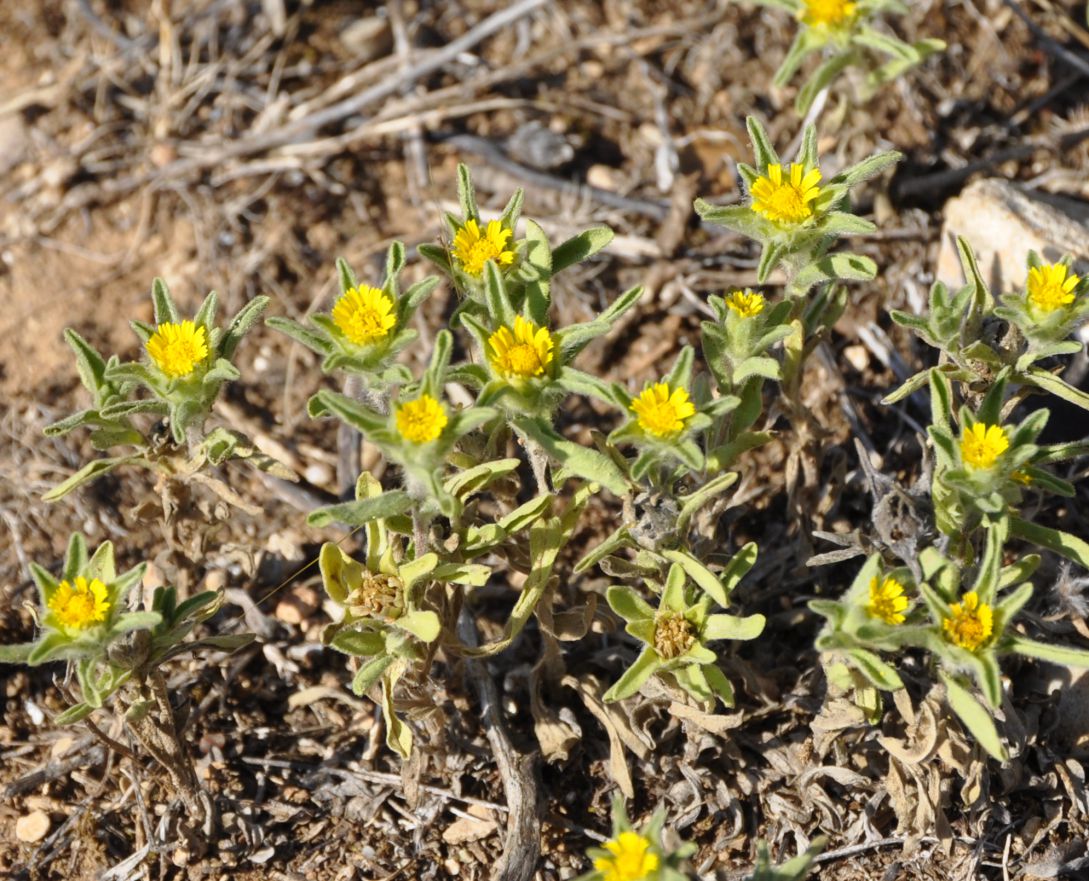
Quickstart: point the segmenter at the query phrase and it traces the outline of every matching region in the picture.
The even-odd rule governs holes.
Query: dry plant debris
[[[935,301],[944,204],[981,178],[1007,180],[1022,201],[1067,206],[1089,198],[1089,39],[1084,4],[1055,0],[878,3],[463,0],[440,4],[192,0],[184,4],[55,0],[0,6],[5,92],[0,99],[0,425],[0,644],[111,628],[109,663],[2,667],[0,874],[15,878],[468,878],[696,878],[1078,878],[1087,865],[1085,676],[1059,647],[1085,645],[1085,351],[1070,332],[1084,301],[1084,244],[1033,226],[1034,264],[1014,255],[976,277],[968,243],[943,246],[966,263],[970,291],[956,314],[959,272]],[[449,438],[449,455],[480,456],[458,414],[493,409],[522,437],[465,484],[447,487],[416,447]],[[403,473],[430,489],[434,512],[409,493],[381,511],[397,553],[363,585],[367,541],[336,523],[347,508],[402,490]],[[147,451],[52,503],[42,499],[129,431]],[[329,351],[278,331],[332,311],[345,286],[363,292]],[[355,619],[381,616],[383,670],[325,648]],[[502,274],[552,244],[603,228],[562,272]],[[431,376],[396,412],[360,378],[321,372],[379,363],[392,387]],[[106,356],[90,402],[71,355],[85,346]],[[680,468],[705,495],[685,510],[663,476]],[[537,385],[561,370],[581,395],[543,402]],[[391,335],[379,359],[361,365],[357,345],[376,329]],[[408,570],[426,544],[461,568]],[[308,399],[351,418],[338,430],[305,414]],[[863,623],[831,607],[855,593],[873,613]],[[466,370],[476,321],[483,402]],[[457,198],[460,162],[472,167],[475,203]],[[573,455],[620,447],[629,467]],[[892,151],[904,158],[863,175],[850,170]],[[556,416],[548,432],[523,413],[538,404]],[[91,406],[82,428],[43,430]],[[107,569],[83,570],[101,546],[113,547]],[[592,326],[575,351],[557,330]],[[547,282],[548,313],[522,313]],[[727,642],[708,639],[710,620],[736,628]],[[349,646],[371,659],[380,648],[369,635]],[[849,207],[819,191],[853,185]],[[230,318],[252,325],[237,352]],[[494,383],[516,376],[521,405]],[[444,636],[430,640],[433,609],[443,613]],[[537,604],[511,617],[513,592]],[[999,607],[1023,603],[1012,630]],[[764,329],[737,345],[745,320]],[[463,516],[467,530],[429,529]],[[829,258],[829,232],[849,240]]]

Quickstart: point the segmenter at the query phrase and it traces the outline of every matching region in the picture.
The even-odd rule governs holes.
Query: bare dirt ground
[[[482,203],[500,207],[515,186],[526,186],[526,213],[557,233],[606,222],[618,240],[557,292],[561,324],[580,319],[633,283],[649,287],[634,319],[587,353],[584,367],[641,383],[696,335],[706,295],[755,282],[756,251],[738,238],[697,228],[691,199],[738,194],[733,164],[748,157],[744,115],[757,113],[782,147],[800,131],[790,91],[767,86],[790,41],[785,15],[734,2],[556,0],[512,21],[420,77],[398,79],[505,6],[492,0],[416,3],[44,0],[0,5],[0,608],[0,641],[32,637],[30,559],[55,568],[71,530],[117,543],[123,565],[157,556],[157,531],[131,513],[150,491],[147,477],[121,472],[51,506],[39,496],[95,453],[81,435],[47,441],[41,427],[82,405],[82,390],[61,330],[72,326],[103,351],[136,355],[128,319],[150,319],[150,280],[162,275],[185,310],[214,288],[232,312],[257,293],[273,297],[272,313],[297,317],[329,303],[337,255],[365,274],[378,269],[389,241],[434,242],[460,160],[473,166]],[[342,533],[307,529],[302,512],[241,472],[230,476],[265,513],[233,516],[196,581],[230,588],[226,617],[259,633],[260,645],[219,663],[177,667],[170,686],[185,702],[201,775],[223,810],[223,837],[204,855],[186,853],[156,837],[156,806],[170,801],[169,786],[153,765],[111,755],[83,728],[57,732],[46,719],[65,707],[56,670],[0,668],[5,700],[0,726],[0,876],[39,879],[143,878],[304,879],[485,878],[502,847],[504,795],[468,689],[455,669],[419,697],[418,756],[404,767],[383,747],[374,706],[350,695],[346,664],[317,641],[326,618],[312,561],[321,541]],[[727,878],[750,864],[758,836],[787,857],[820,832],[831,837],[819,878],[911,879],[1054,877],[1086,848],[1085,766],[1049,736],[1057,707],[1031,668],[1009,671],[1026,701],[1006,718],[1016,757],[1001,769],[971,749],[955,725],[934,718],[918,683],[908,683],[913,703],[872,729],[824,701],[808,598],[844,587],[852,566],[804,567],[815,544],[787,512],[781,443],[752,455],[718,531],[730,547],[758,540],[762,561],[742,589],[745,608],[769,615],[769,634],[729,660],[739,706],[709,729],[668,717],[654,699],[603,723],[573,687],[553,687],[544,699],[583,735],[542,767],[542,880],[582,872],[590,834],[605,834],[617,755],[631,768],[638,815],[664,799],[674,828],[701,846],[694,865]],[[887,309],[916,307],[933,277],[943,203],[979,174],[1005,177],[1076,198],[1089,198],[1089,41],[1082,4],[1046,0],[914,2],[899,35],[941,37],[950,48],[861,107],[836,94],[819,119],[827,172],[884,148],[907,154],[894,176],[869,184],[855,210],[873,216],[881,231],[855,244],[882,267],[876,282],[858,286],[832,341],[833,359],[813,362],[808,403],[829,430],[809,527],[843,531],[868,523],[870,506],[852,440],[861,435],[882,453],[883,468],[909,485],[922,467],[910,406],[895,412],[876,404],[896,382],[887,347],[915,366],[930,356],[890,324]],[[263,327],[245,342],[243,374],[217,415],[252,436],[275,440],[280,457],[316,489],[335,494],[336,428],[306,419],[305,400],[323,383],[314,357]],[[517,745],[536,749],[527,685],[537,650],[531,634],[492,664]],[[566,659],[570,675],[606,681],[616,671],[603,641]],[[49,835],[30,845],[15,840],[15,820],[38,809],[50,817]],[[419,321],[425,341],[450,307],[452,293],[440,290]],[[590,403],[570,409],[570,430],[609,426]],[[1071,611],[1052,595],[1036,610],[1065,623]],[[609,527],[591,522],[573,555]],[[603,202],[600,190],[628,198],[625,208]]]

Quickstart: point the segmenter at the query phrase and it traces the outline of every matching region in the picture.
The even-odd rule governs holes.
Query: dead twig
[[[477,690],[481,706],[480,715],[502,779],[509,812],[503,853],[490,875],[493,881],[528,881],[534,874],[540,853],[539,795],[536,777],[536,755],[516,753],[501,718],[498,692],[494,682],[484,663],[474,659],[465,659],[466,674]],[[473,648],[480,644],[474,621],[467,607],[463,605],[458,622],[458,634],[463,643]]]

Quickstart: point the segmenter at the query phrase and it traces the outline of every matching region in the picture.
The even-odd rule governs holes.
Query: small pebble
[[[50,817],[43,811],[36,810],[18,819],[16,823],[16,837],[20,842],[31,844],[42,841],[49,832],[51,825]]]

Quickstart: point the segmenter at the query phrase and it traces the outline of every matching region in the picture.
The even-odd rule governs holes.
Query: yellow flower
[[[848,0],[803,0],[803,7],[800,13],[801,21],[808,26],[818,26],[836,28],[848,23],[855,15],[857,10],[857,4]]]
[[[760,314],[765,309],[765,298],[760,294],[747,289],[733,291],[725,300],[727,307],[742,318],[751,318]]]
[[[661,438],[668,438],[682,431],[686,420],[695,414],[696,409],[684,388],[671,389],[667,383],[661,382],[647,387],[630,405],[630,409],[636,414],[639,427],[646,433]]]
[[[482,275],[486,261],[490,259],[501,267],[512,265],[515,255],[513,250],[506,248],[513,231],[503,227],[500,221],[494,220],[488,222],[485,231],[481,231],[478,221],[470,218],[455,234],[452,251],[455,258],[467,274],[478,277]]]
[[[975,423],[965,432],[960,444],[962,458],[965,464],[975,469],[988,469],[994,466],[995,462],[1009,448],[1009,441],[1004,429],[996,425],[987,426],[982,423]]]
[[[753,199],[752,210],[776,224],[785,225],[799,224],[813,216],[812,202],[819,197],[821,191],[818,185],[822,177],[820,170],[815,168],[806,172],[803,165],[790,164],[789,179],[784,179],[783,166],[776,164],[768,166],[766,174],[755,181],[751,189]]]
[[[364,285],[358,288],[350,288],[337,300],[330,313],[334,323],[351,342],[357,345],[366,345],[380,340],[387,336],[396,323],[393,300],[380,289]]]
[[[172,378],[188,376],[209,354],[206,331],[203,325],[197,326],[191,321],[186,320],[178,324],[167,322],[159,325],[146,344],[146,349],[150,357],[161,372]]]
[[[1073,303],[1075,299],[1074,291],[1080,280],[1078,276],[1070,273],[1068,267],[1061,263],[1030,268],[1027,284],[1028,297],[1031,303],[1042,312],[1049,313]]]
[[[66,580],[61,582],[48,601],[47,605],[56,624],[63,630],[83,630],[106,621],[110,610],[110,604],[107,588],[97,577],[88,582],[84,576],[78,576],[73,584]]]
[[[903,613],[908,609],[909,601],[905,594],[905,589],[896,579],[889,577],[880,580],[876,577],[871,580],[869,587],[869,599],[865,608],[868,615],[891,625],[903,623],[906,617]]]
[[[615,838],[605,842],[603,846],[611,855],[594,859],[594,869],[602,874],[604,881],[641,881],[659,868],[659,856],[650,851],[650,842],[648,838],[633,831],[623,831]]]
[[[952,604],[950,608],[951,615],[942,622],[943,631],[950,642],[973,653],[987,643],[993,633],[993,610],[989,605],[980,602],[978,595],[974,590],[963,595],[962,602]]]
[[[396,416],[396,423],[398,431],[405,440],[415,444],[427,443],[438,438],[448,423],[448,418],[441,404],[429,395],[425,394],[420,397],[397,407]]]
[[[495,370],[506,377],[525,378],[542,375],[545,369],[553,360],[554,340],[546,327],[539,328],[531,321],[517,315],[511,329],[503,325],[490,336],[488,346],[491,351],[491,361]]]

